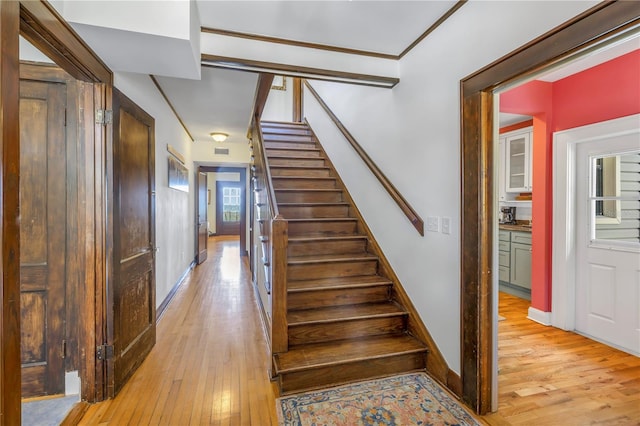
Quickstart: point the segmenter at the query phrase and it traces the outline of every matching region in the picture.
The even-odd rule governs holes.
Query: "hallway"
[[[262,425],[277,424],[275,409],[275,388],[269,380],[267,372],[269,358],[261,321],[255,299],[247,259],[239,256],[238,237],[214,237],[209,239],[208,260],[193,271],[176,293],[157,326],[157,343],[148,357],[115,399],[91,406],[80,423],[84,425],[151,425],[155,424],[178,425]]]

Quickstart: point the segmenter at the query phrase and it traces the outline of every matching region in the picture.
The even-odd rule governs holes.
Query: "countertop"
[[[529,223],[519,223],[517,224],[499,224],[499,229],[504,230],[510,231],[531,232],[532,228],[531,224]]]

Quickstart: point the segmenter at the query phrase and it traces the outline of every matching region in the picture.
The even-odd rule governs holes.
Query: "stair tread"
[[[289,223],[290,222],[322,222],[343,221],[349,221],[353,222],[358,220],[357,218],[349,217],[329,217],[327,218],[295,218],[287,219]]]
[[[288,265],[295,265],[319,263],[338,262],[356,261],[363,260],[378,260],[377,256],[367,253],[356,253],[338,254],[307,255],[303,256],[288,256]]]
[[[279,203],[278,206],[281,207],[306,207],[327,206],[348,206],[351,204],[347,202],[289,202],[287,203]]]
[[[396,316],[407,315],[406,311],[393,301],[379,303],[370,303],[327,307],[299,310],[295,310],[288,312],[287,317],[288,325],[293,326],[307,324],[312,324],[327,323],[339,321]]]
[[[399,335],[388,335],[310,344],[290,347],[288,352],[276,354],[275,359],[277,374],[311,369],[317,367],[343,364],[377,358],[382,358],[396,355],[420,352],[426,352],[427,348],[420,342],[411,336],[404,334]]]
[[[275,150],[282,151],[320,151],[320,149],[315,147],[315,143],[314,148],[306,147],[266,147],[267,150],[272,150],[277,151]],[[267,155],[268,158],[272,157],[269,155]]]
[[[363,276],[335,277],[323,278],[307,280],[292,280],[287,282],[288,292],[313,291],[320,291],[328,289],[344,288],[349,287],[365,287],[391,285],[391,281],[387,278],[377,275],[361,275]]]
[[[275,155],[273,154],[268,156],[270,160],[271,159],[287,159],[308,160],[316,160],[323,159],[324,161],[324,157],[314,157],[294,156],[285,156]],[[281,167],[279,166],[270,166],[273,167]]]
[[[332,169],[328,166],[309,166],[287,165],[272,165],[271,164],[270,169],[291,169],[312,170],[329,170]],[[292,157],[287,157],[290,158]]]
[[[275,193],[276,192],[315,192],[319,193],[324,192],[342,192],[343,190],[339,188],[274,188]]]
[[[352,235],[328,236],[289,236],[288,241],[291,242],[315,242],[334,241],[357,240],[367,240],[367,235],[354,234]]]
[[[299,180],[303,181],[306,180],[336,180],[336,177],[330,177],[332,176],[327,177],[317,176],[319,177],[310,176],[312,177],[306,176],[272,176],[272,180],[277,179]]]

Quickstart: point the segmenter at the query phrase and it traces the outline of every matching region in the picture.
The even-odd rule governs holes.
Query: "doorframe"
[[[553,227],[554,231],[552,280],[555,284],[552,289],[552,325],[565,330],[575,330],[576,316],[576,269],[578,260],[576,256],[576,240],[578,236],[575,229],[577,210],[575,201],[576,190],[575,186],[577,179],[575,166],[577,151],[579,144],[616,135],[639,133],[638,124],[640,120],[640,113],[629,116],[567,130],[555,133],[553,141],[554,150],[553,154],[554,174],[553,203],[554,207],[553,216]],[[601,131],[608,131],[593,137],[593,126],[600,126]]]
[[[20,369],[20,301],[19,264],[16,260],[20,256],[19,233],[19,196],[18,192],[20,139],[19,130],[19,34],[23,36],[64,70],[78,80],[89,83],[84,98],[96,107],[85,111],[83,118],[85,123],[95,123],[95,108],[110,109],[113,73],[76,33],[51,5],[44,1],[20,1],[0,2],[0,137],[0,189],[2,225],[0,229],[2,290],[0,296],[0,424],[21,424]],[[108,217],[105,212],[106,178],[105,148],[111,137],[110,126],[88,124],[79,134],[85,145],[86,174],[79,177],[85,207],[81,213],[85,216],[85,227],[79,230],[79,237],[84,243],[83,262],[87,266],[85,282],[82,288],[80,314],[81,328],[79,338],[81,347],[85,349],[85,355],[81,359],[82,398],[88,401],[104,400],[103,367],[95,361],[96,347],[103,337],[104,291],[107,279],[106,266],[110,250],[108,243]]]
[[[461,213],[461,359],[462,400],[480,414],[488,413],[492,406],[493,344],[493,319],[495,307],[493,303],[493,241],[495,229],[494,194],[494,107],[493,94],[497,87],[536,72],[586,48],[603,42],[615,35],[627,30],[640,22],[636,3],[620,1],[601,3],[498,60],[461,80],[461,180],[462,184]]]
[[[225,172],[240,173],[240,182],[242,186],[242,190],[244,191],[244,202],[241,208],[240,241],[240,252],[241,256],[248,256],[247,247],[247,206],[249,202],[247,198],[247,170],[248,166],[239,165],[217,166],[199,165],[195,173],[201,172],[208,173]],[[196,227],[196,237],[197,235],[197,225]]]

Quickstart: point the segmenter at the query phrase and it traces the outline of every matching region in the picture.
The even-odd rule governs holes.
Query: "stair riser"
[[[316,308],[367,303],[372,303],[388,301],[390,297],[390,286],[373,286],[375,287],[353,288],[298,292],[292,292],[288,294],[287,301],[287,307],[291,310]]]
[[[285,149],[289,150],[300,149],[300,148],[305,149],[311,149],[316,148],[315,142],[305,141],[304,140],[298,141],[271,141],[265,140],[264,143],[265,148],[270,149]]]
[[[289,326],[289,345],[295,345],[324,342],[346,339],[380,335],[385,334],[397,334],[403,331],[406,323],[404,316],[393,316],[395,317],[364,319],[320,324],[293,326]]]
[[[314,138],[310,135],[291,134],[281,135],[282,134],[264,133],[263,131],[263,139],[265,143],[277,142],[294,143],[301,142],[306,143],[310,143],[315,144]]]
[[[357,232],[357,223],[354,221],[317,222],[311,221],[309,222],[289,222],[288,227],[288,232],[290,236],[319,235],[330,236],[351,235]]]
[[[320,151],[316,150],[297,150],[275,149],[269,149],[265,149],[267,157],[275,156],[280,157],[294,157],[317,158],[321,158]]]
[[[315,169],[309,168],[295,168],[271,166],[271,173],[272,177],[330,177],[330,169],[319,168]]]
[[[281,373],[280,378],[281,391],[285,394],[308,389],[341,384],[350,382],[419,370],[424,370],[426,366],[426,353],[411,353],[388,357],[355,362],[332,366],[326,366],[314,369],[288,373]]]
[[[295,203],[328,202],[342,202],[343,200],[341,191],[319,191],[317,192],[300,190],[302,191],[288,191],[284,192],[280,191],[276,191],[276,199],[278,203]]]
[[[336,188],[336,181],[333,179],[317,179],[313,178],[309,179],[281,178],[272,177],[272,181],[275,189],[332,189]]]
[[[271,135],[281,134],[285,135],[297,135],[308,136],[312,134],[308,129],[304,128],[288,128],[268,126],[262,126],[263,137],[267,138]]]
[[[279,206],[279,211],[286,219],[305,218],[338,218],[349,217],[349,207],[347,206]]]
[[[291,166],[314,167],[320,167],[325,166],[325,160],[321,158],[302,158],[298,159],[292,158],[283,158],[273,157],[269,159],[269,166]]]
[[[366,275],[374,275],[377,271],[377,260],[369,260],[363,261],[360,260],[356,261],[336,262],[315,264],[295,265],[288,265],[287,276],[288,280],[297,280],[336,277],[342,277]]]
[[[320,241],[300,242],[295,242],[289,241],[288,250],[289,256],[318,255],[329,254],[349,254],[362,253],[366,251],[367,243],[366,239],[359,239],[355,240]]]

